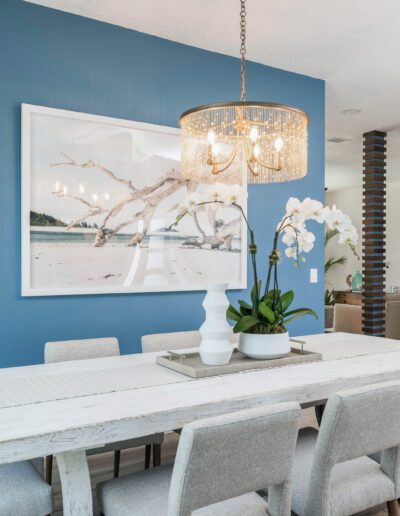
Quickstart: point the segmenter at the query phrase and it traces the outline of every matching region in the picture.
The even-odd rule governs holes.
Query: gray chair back
[[[196,509],[268,487],[268,503],[270,515],[290,515],[290,481],[295,444],[297,436],[300,407],[297,402],[288,402],[234,413],[202,420],[188,424],[183,429],[180,439],[170,487],[168,511],[169,516],[188,516]]]
[[[143,353],[150,352],[154,352],[198,347],[203,339],[198,329],[193,331],[188,331],[152,334],[145,335],[141,337],[142,351]],[[232,342],[234,344],[238,342],[238,335],[233,333]]]
[[[200,345],[202,338],[200,332],[196,330],[197,331],[191,331],[175,332],[143,335],[141,339],[142,349],[142,353],[172,350],[197,347]]]
[[[101,338],[63,341],[47,342],[45,345],[44,355],[45,363],[51,363],[75,360],[98,358],[117,356],[120,355],[119,343],[117,339],[113,337],[108,338]]]
[[[339,392],[330,397],[325,409],[317,441],[306,504],[305,514],[329,514],[329,486],[332,469],[336,464],[368,455],[384,450],[382,454],[381,465],[382,469],[390,479],[394,482],[396,491],[399,492],[400,468],[400,456],[399,452],[400,436],[400,382],[386,382],[355,389]]]

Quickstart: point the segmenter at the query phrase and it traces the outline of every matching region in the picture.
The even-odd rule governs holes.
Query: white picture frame
[[[176,164],[174,179],[179,167],[179,130],[175,128],[27,104],[22,104],[22,138],[21,147],[22,183],[21,202],[22,268],[21,295],[27,296],[80,295],[205,290],[208,283],[229,282],[229,289],[242,289],[247,287],[247,232],[243,217],[240,221],[236,249],[228,250],[190,247],[192,235],[185,221],[188,237],[182,236],[182,228],[178,226],[175,234],[168,233],[163,221],[172,222],[170,215],[171,202],[183,200],[186,195],[183,186],[162,199],[153,212],[146,234],[144,218],[141,222],[133,209],[139,201],[127,203],[133,211],[123,219],[124,208],[110,218],[116,222],[111,229],[104,225],[102,234],[100,219],[116,209],[116,205],[125,200],[123,191],[130,179],[133,188],[143,191],[149,185],[153,187],[169,162]],[[232,207],[225,207],[221,215],[222,221],[239,222],[233,219]],[[104,233],[107,242],[96,247],[91,239],[94,233],[96,239]],[[140,234],[139,225],[145,235],[140,245],[131,245],[133,238]],[[121,171],[109,175],[110,163],[120,165]],[[92,208],[88,205],[101,207],[96,215],[86,215]],[[125,230],[113,234],[115,228],[125,224]],[[204,214],[199,214],[205,227],[209,227]],[[132,165],[145,172],[130,172]],[[148,176],[154,174],[153,183],[146,183]],[[149,203],[141,201],[146,212]],[[149,273],[152,266],[156,273]]]

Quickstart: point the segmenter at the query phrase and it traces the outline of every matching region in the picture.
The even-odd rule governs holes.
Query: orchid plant
[[[261,334],[285,333],[287,324],[304,315],[311,315],[317,318],[317,314],[310,308],[289,309],[294,299],[294,292],[290,290],[282,294],[278,282],[278,266],[281,261],[281,256],[278,246],[280,238],[286,246],[285,255],[289,258],[294,259],[296,266],[305,261],[304,253],[308,253],[313,249],[315,241],[315,235],[307,229],[306,223],[311,220],[321,224],[326,223],[329,229],[338,231],[340,243],[345,243],[355,248],[358,240],[358,234],[349,217],[335,207],[331,209],[324,206],[318,201],[307,198],[302,201],[296,198],[290,198],[287,203],[285,215],[279,223],[274,235],[272,249],[268,258],[268,270],[264,288],[257,272],[257,246],[255,242],[254,233],[249,223],[242,206],[247,194],[243,188],[237,185],[231,186],[215,183],[206,190],[203,194],[198,192],[191,193],[180,208],[177,218],[171,227],[177,225],[182,218],[204,208],[208,205],[228,205],[240,210],[248,229],[250,242],[248,247],[251,258],[253,277],[253,286],[251,292],[251,304],[243,300],[238,301],[238,308],[230,305],[227,311],[227,318],[235,322],[234,333],[243,332]]]

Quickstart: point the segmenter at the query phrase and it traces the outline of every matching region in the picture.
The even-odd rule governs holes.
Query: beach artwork
[[[230,288],[244,288],[246,284],[246,228],[238,210],[231,206],[223,205],[186,216],[177,226],[171,227],[179,212],[180,206],[189,194],[206,188],[183,178],[179,172],[180,142],[178,129],[23,104],[22,110],[22,294],[28,296],[202,290],[209,284],[227,282]]]

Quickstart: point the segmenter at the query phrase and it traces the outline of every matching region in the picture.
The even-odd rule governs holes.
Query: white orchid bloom
[[[291,219],[295,224],[304,222],[305,218],[305,214],[303,208],[302,202],[299,199],[291,197],[288,201],[286,205],[286,216],[291,217]]]
[[[297,259],[297,251],[296,247],[289,247],[285,249],[285,254],[287,257]]]
[[[297,238],[299,247],[302,251],[307,253],[311,251],[313,249],[315,240],[315,235],[311,232],[305,230],[299,233]]]
[[[329,229],[335,229],[341,232],[345,231],[352,224],[351,219],[340,210],[334,206],[326,216],[325,220],[328,225]]]
[[[245,200],[247,196],[247,193],[243,187],[239,185],[235,184],[230,186],[225,187],[223,194],[223,199],[224,203],[230,205],[234,203],[241,205]]]
[[[306,220],[314,220],[320,223],[324,223],[327,215],[330,211],[328,207],[324,207],[322,203],[316,200],[313,200],[309,198],[305,198],[302,203],[302,208],[305,215]]]
[[[224,184],[217,182],[209,186],[205,193],[205,197],[208,202],[224,202],[227,197],[227,191],[228,187]]]
[[[298,198],[291,197],[287,202],[286,207],[286,213],[289,217],[293,212],[294,210],[300,208],[302,203],[301,202]]]
[[[338,243],[342,244],[357,245],[359,238],[356,228],[352,225],[346,229],[342,232],[339,233]]]
[[[205,201],[202,195],[198,192],[193,192],[186,197],[185,201],[182,205],[181,208],[191,214],[192,213],[199,210],[199,204]]]
[[[293,245],[294,244],[296,240],[297,234],[294,228],[292,227],[286,227],[282,238],[282,242],[289,246]]]

